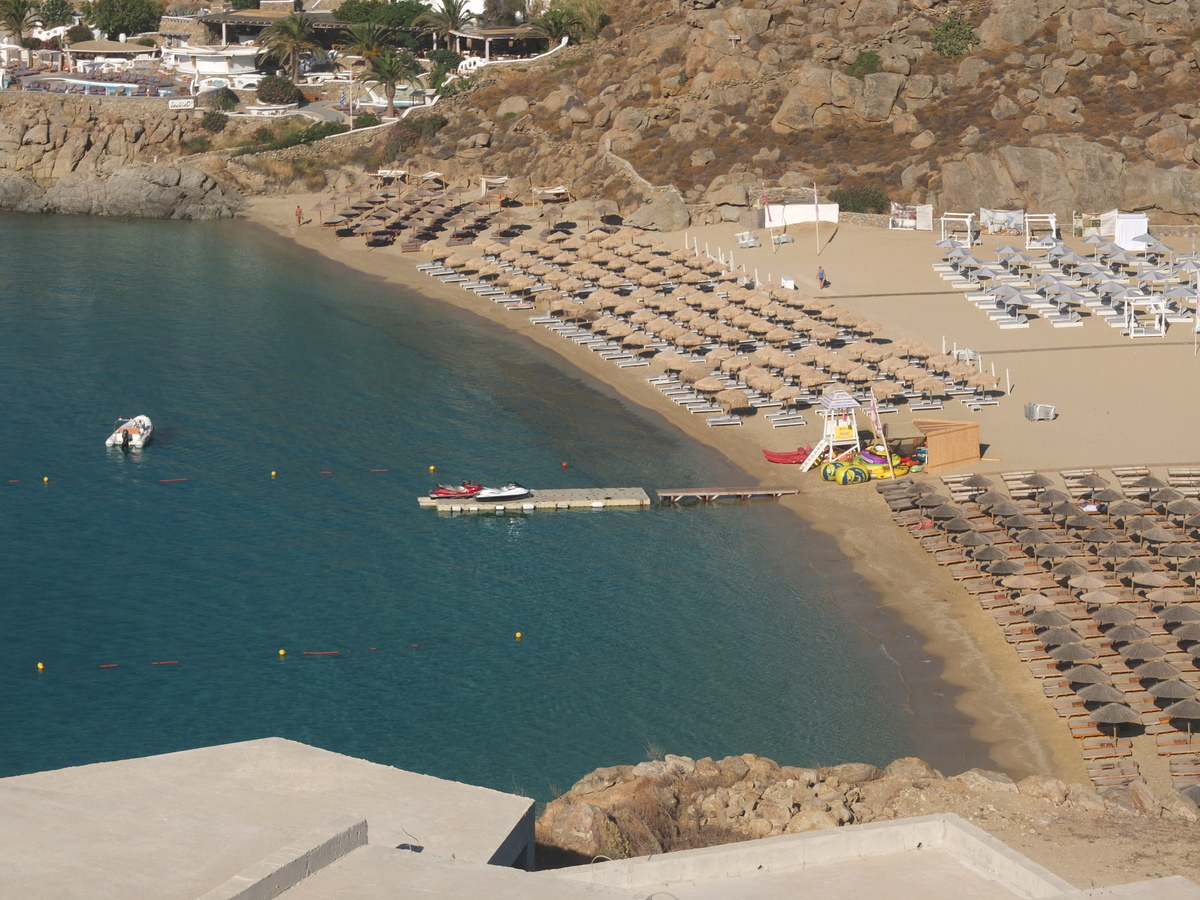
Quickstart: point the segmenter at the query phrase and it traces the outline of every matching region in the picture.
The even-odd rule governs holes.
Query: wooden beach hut
[[[934,419],[914,418],[910,427],[901,422],[887,427],[888,442],[892,444],[911,442],[919,444],[924,443],[927,449],[928,460],[925,466],[926,471],[939,471],[972,463],[980,459],[979,423]]]

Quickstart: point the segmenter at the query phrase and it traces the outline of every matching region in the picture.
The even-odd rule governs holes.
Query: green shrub
[[[378,126],[381,122],[379,116],[372,112],[360,114],[353,119],[353,129],[360,129]]]
[[[311,143],[333,135],[344,133],[350,130],[348,126],[339,122],[321,122],[301,129],[292,131],[286,130],[278,132],[264,126],[255,130],[251,137],[251,143],[240,148],[234,155],[238,156],[272,150],[277,150]]]
[[[384,148],[384,157],[389,160],[396,160],[403,154],[428,141],[447,124],[448,119],[435,113],[403,119],[390,130]]]
[[[867,75],[882,72],[882,61],[877,51],[869,50],[859,53],[854,62],[845,68],[846,74],[861,80]]]
[[[213,109],[205,112],[201,119],[201,127],[206,131],[212,134],[219,133],[225,129],[229,121],[229,117],[225,114],[217,110]]]
[[[853,213],[869,213],[880,214],[887,213],[890,208],[890,200],[886,194],[878,188],[872,187],[853,186],[833,190],[829,196],[832,201],[836,203],[842,211]]]
[[[240,101],[239,97],[230,88],[225,87],[215,90],[211,99],[211,104],[214,109],[224,112],[230,111],[237,107]]]
[[[211,149],[211,141],[208,135],[199,135],[189,139],[182,140],[182,146],[185,151],[189,153],[201,153],[206,152]]]
[[[440,95],[444,98],[448,98],[467,93],[475,87],[477,83],[475,74],[456,78],[450,81],[443,83],[439,90]]]
[[[157,47],[156,42],[151,38],[147,37],[143,37],[137,39],[134,43],[139,46],[152,47]]]
[[[234,10],[247,10],[260,8],[259,0],[232,0],[231,7]]]
[[[428,84],[430,88],[436,90],[442,87],[448,73],[453,72],[465,58],[456,52],[446,49],[430,50],[427,55],[433,65],[428,75]]]
[[[256,96],[259,103],[268,104],[289,104],[302,102],[303,98],[301,91],[290,79],[281,76],[269,75],[262,78],[259,83]]]
[[[933,50],[945,58],[954,58],[966,52],[979,43],[980,39],[970,24],[963,20],[958,10],[953,10],[931,31],[931,42]]]
[[[93,33],[91,28],[84,24],[80,23],[71,27],[65,34],[65,40],[68,45],[85,41],[89,41],[93,40]]]

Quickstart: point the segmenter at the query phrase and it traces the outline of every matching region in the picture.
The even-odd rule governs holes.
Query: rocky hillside
[[[1200,199],[1200,149],[1189,130],[1200,112],[1191,89],[1199,76],[1200,1],[1121,0],[1104,8],[1083,0],[1003,0],[962,6],[921,0],[692,0],[617,1],[607,37],[539,66],[511,66],[488,69],[474,91],[440,107],[451,124],[407,160],[412,168],[435,167],[452,175],[509,174],[542,185],[565,183],[579,196],[600,195],[618,202],[624,212],[675,187],[697,223],[734,219],[767,188],[878,186],[896,200],[933,203],[942,210],[1020,206],[1067,216],[1073,210],[1148,209],[1157,221],[1191,221]],[[950,60],[933,51],[933,35],[954,10],[975,28],[980,43]],[[877,55],[879,71],[864,75],[854,64],[867,50]]]
[[[1004,774],[974,769],[948,778],[916,758],[899,759],[882,770],[866,763],[817,768],[781,766],[763,757],[748,754],[715,761],[668,755],[662,760],[597,769],[547,806],[538,822],[539,866],[587,862],[598,856],[621,858],[937,812],[955,812],[1076,883],[1110,884],[1171,873],[1200,878],[1200,864],[1193,858],[1200,817],[1192,797],[1176,791],[1157,797],[1142,781],[1099,795],[1087,786],[1034,775],[1015,783]]]
[[[243,204],[240,195],[198,169],[177,163],[186,153],[186,140],[203,134],[193,113],[169,111],[159,102],[36,95],[9,92],[0,95],[0,208],[20,211],[181,218],[223,218],[232,216]]]

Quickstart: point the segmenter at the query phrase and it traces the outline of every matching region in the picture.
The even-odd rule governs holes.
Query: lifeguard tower
[[[822,439],[812,450],[801,466],[801,471],[809,471],[827,452],[830,460],[861,451],[856,411],[861,404],[845,391],[838,390],[821,397],[819,402],[823,409],[819,412],[824,418],[824,430]]]

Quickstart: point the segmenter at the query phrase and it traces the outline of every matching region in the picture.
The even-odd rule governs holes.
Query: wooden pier
[[[477,513],[543,510],[625,508],[649,507],[651,503],[649,495],[641,488],[580,488],[576,489],[541,490],[533,491],[525,498],[501,502],[479,501],[468,498],[442,498],[418,497],[419,506],[435,509],[440,512],[461,513]]]
[[[728,499],[744,500],[767,497],[774,498],[801,493],[798,487],[736,487],[729,488],[658,489],[656,492],[662,503],[666,504],[691,499],[707,502]]]

